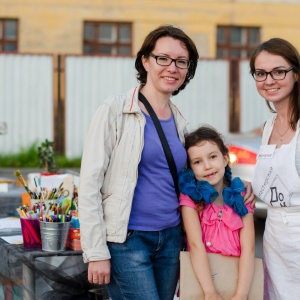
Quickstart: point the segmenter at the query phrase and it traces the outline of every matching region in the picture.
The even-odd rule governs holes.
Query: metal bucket
[[[70,226],[70,222],[46,222],[40,221],[40,227],[42,243],[42,250],[50,252],[64,251],[66,248],[67,240]]]

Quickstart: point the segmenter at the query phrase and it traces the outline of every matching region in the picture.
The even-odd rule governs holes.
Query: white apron
[[[268,145],[268,141],[273,128],[275,117],[267,121],[264,130],[262,144],[257,157],[257,162],[252,181],[253,190],[255,194],[268,205],[268,210],[263,241],[263,253],[265,278],[264,289],[264,300],[300,300],[300,179],[297,172],[295,163],[296,147],[297,138],[299,134],[299,120],[297,125],[297,129],[294,137],[290,144],[282,145],[279,149],[275,149],[275,145]]]

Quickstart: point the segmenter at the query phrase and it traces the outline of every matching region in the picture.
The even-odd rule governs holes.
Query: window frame
[[[15,18],[0,18],[0,53],[14,53],[18,52],[19,48],[19,20]],[[14,38],[10,38],[5,36],[5,32],[6,24],[7,21],[15,21],[16,23],[16,37]],[[9,51],[10,50],[5,50],[5,44],[8,44],[6,43],[11,43],[15,45],[15,50]]]
[[[100,21],[92,21],[84,21],[83,26],[83,46],[82,50],[83,54],[88,55],[114,56],[127,57],[132,57],[133,39],[132,40],[133,33],[133,27],[131,22],[122,22]],[[100,36],[99,31],[101,25],[108,25],[112,26],[116,33],[116,37],[115,41],[111,41],[107,40],[107,41],[100,40]],[[130,34],[128,42],[120,40],[120,28],[125,25],[130,27]],[[94,29],[93,38],[89,39],[85,38],[85,25],[92,25]],[[103,46],[113,47],[111,53],[101,53],[98,49]],[[129,48],[129,54],[120,54],[120,49],[124,46]],[[94,50],[91,52],[86,52],[85,49],[86,46],[91,46]]]
[[[241,26],[221,25],[217,25],[216,42],[216,58],[226,58],[246,59],[250,57],[251,53],[260,42],[260,37],[261,31],[260,33],[261,28],[257,26]],[[242,34],[245,38],[245,42],[238,44],[233,44],[231,41],[231,34],[233,29],[242,29]],[[250,40],[250,34],[253,29],[258,30],[258,39],[254,44]],[[219,29],[224,29],[224,43],[220,42],[218,39]],[[232,51],[238,51],[242,54],[239,56],[235,56],[231,55]],[[219,55],[220,50],[226,53],[226,55]]]

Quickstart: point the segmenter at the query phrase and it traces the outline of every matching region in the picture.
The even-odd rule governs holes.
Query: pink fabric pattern
[[[230,207],[226,205],[222,206],[218,206],[214,204],[206,204],[204,211],[198,212],[202,231],[203,240],[207,253],[218,253],[227,256],[240,256],[241,252],[239,233],[240,230],[243,226],[242,218]],[[181,193],[179,198],[180,202],[180,206],[187,206],[196,209],[196,205],[190,197]],[[249,213],[253,213],[254,209],[250,205],[246,205]]]

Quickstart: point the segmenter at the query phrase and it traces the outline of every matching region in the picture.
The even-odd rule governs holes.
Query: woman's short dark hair
[[[293,67],[293,71],[297,76],[297,81],[295,82],[291,97],[290,96],[289,111],[291,116],[290,123],[292,128],[295,129],[298,120],[300,116],[300,57],[299,53],[295,47],[291,43],[286,40],[279,38],[273,38],[264,42],[257,47],[254,51],[250,60],[250,72],[252,75],[255,71],[255,62],[258,55],[263,51],[265,51],[271,54],[280,56],[286,60]],[[267,100],[266,102],[269,108],[272,112],[276,112],[275,111]]]
[[[197,49],[192,39],[187,36],[181,29],[172,25],[164,25],[157,28],[148,34],[143,43],[139,51],[138,51],[135,63],[135,67],[137,71],[137,78],[139,82],[143,85],[145,85],[147,81],[147,73],[143,66],[142,59],[143,56],[148,58],[150,53],[152,52],[155,47],[156,43],[159,38],[166,37],[171,37],[179,40],[184,43],[189,53],[190,64],[187,75],[184,82],[177,90],[172,93],[172,95],[178,95],[179,91],[184,89],[185,87],[194,76],[197,66],[197,62],[199,57]]]

